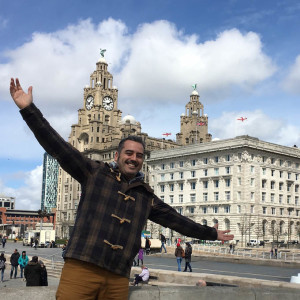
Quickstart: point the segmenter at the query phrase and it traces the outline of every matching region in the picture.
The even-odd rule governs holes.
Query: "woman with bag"
[[[5,269],[6,259],[4,256],[4,255],[3,251],[0,256],[0,262],[1,278],[1,282],[5,281],[4,280],[4,273]]]
[[[184,256],[184,251],[180,244],[181,243],[177,243],[177,248],[175,250],[175,254],[177,261],[178,267],[178,271],[181,271],[181,263],[182,259]]]
[[[191,260],[192,248],[191,244],[188,242],[186,242],[185,254],[184,258],[185,256],[185,268],[183,272],[186,272],[187,270],[187,266],[189,269],[191,273],[192,271],[192,269],[190,264]]]

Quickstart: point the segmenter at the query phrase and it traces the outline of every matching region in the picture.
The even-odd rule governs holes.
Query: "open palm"
[[[11,78],[10,87],[10,93],[14,101],[19,108],[22,109],[26,107],[31,104],[33,100],[32,93],[32,88],[31,85],[28,89],[28,93],[25,93],[22,88],[17,77],[15,81],[13,80],[15,79]]]

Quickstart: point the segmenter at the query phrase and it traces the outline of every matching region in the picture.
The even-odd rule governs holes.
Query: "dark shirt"
[[[129,183],[118,170],[106,163],[91,160],[68,143],[64,141],[43,117],[40,112],[33,103],[27,107],[21,110],[21,114],[41,145],[52,157],[56,158],[62,168],[81,184],[82,193],[73,230],[66,249],[65,258],[72,258],[91,263],[117,274],[129,277],[133,260],[141,246],[141,234],[147,219],[185,235],[200,239],[216,240],[217,236],[216,229],[198,224],[176,212],[173,208],[166,204],[158,198],[148,184],[141,180],[135,180]]]
[[[15,253],[13,253],[10,258],[11,265],[13,266],[17,266],[19,265],[18,260],[20,256],[19,252]]]
[[[26,286],[41,286],[41,277],[42,269],[40,264],[30,261],[26,266],[24,270],[24,275],[26,279]]]

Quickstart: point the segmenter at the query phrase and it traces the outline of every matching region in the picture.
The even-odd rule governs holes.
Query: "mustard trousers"
[[[63,268],[60,281],[56,295],[56,299],[61,300],[92,300],[107,299],[126,300],[128,299],[129,281],[127,277],[121,276],[113,273],[90,263],[84,262],[79,260],[67,258]]]

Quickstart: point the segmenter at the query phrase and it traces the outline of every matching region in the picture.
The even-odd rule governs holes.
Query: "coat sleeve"
[[[150,220],[163,226],[174,230],[183,235],[203,240],[217,240],[217,231],[215,228],[204,225],[199,224],[188,218],[180,214],[174,209],[170,206],[165,203],[155,196],[153,206],[149,216]]]
[[[59,163],[61,167],[80,183],[83,183],[91,172],[93,171],[93,165],[95,168],[98,164],[94,162],[86,157],[75,148],[67,142],[52,128],[48,122],[43,116],[36,106],[33,103],[28,106],[20,111],[23,118],[35,136],[40,145],[44,148],[46,152],[56,159]]]

